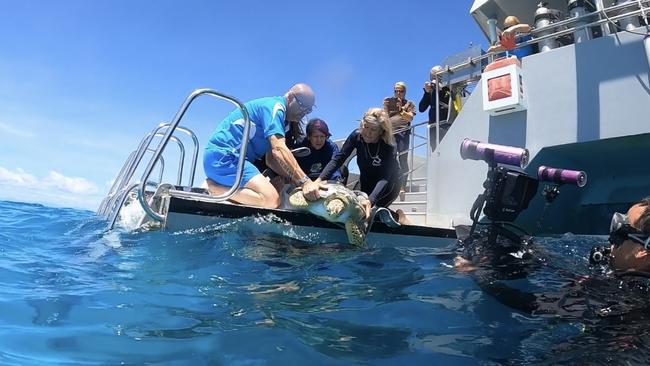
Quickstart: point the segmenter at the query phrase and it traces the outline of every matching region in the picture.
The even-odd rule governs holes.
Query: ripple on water
[[[174,364],[352,364],[564,364],[647,363],[649,359],[647,288],[642,281],[618,280],[588,267],[585,257],[592,245],[602,244],[604,238],[569,235],[537,239],[534,247],[505,256],[507,262],[487,261],[464,273],[453,268],[456,246],[444,248],[408,248],[352,249],[345,245],[310,245],[308,239],[256,234],[255,225],[282,225],[289,234],[290,226],[269,216],[173,233],[151,230],[129,231],[122,228],[105,232],[105,223],[88,212],[0,201],[0,314],[0,364]]]

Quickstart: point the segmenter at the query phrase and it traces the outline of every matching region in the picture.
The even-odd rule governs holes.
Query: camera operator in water
[[[611,268],[619,273],[626,273],[633,274],[638,273],[650,277],[650,196],[643,199],[630,207],[626,214],[614,213],[610,227],[610,258],[609,263]]]
[[[288,121],[299,121],[312,111],[316,99],[311,88],[305,84],[296,84],[287,91],[284,96],[269,97],[252,100],[244,104],[251,123],[247,150],[240,185],[230,199],[235,202],[248,205],[270,208],[277,208],[280,203],[279,194],[269,181],[252,163],[266,153],[266,162],[271,169],[280,175],[285,177],[298,186],[303,186],[307,199],[315,199],[319,197],[317,185],[303,171],[285,143],[285,132]],[[226,192],[235,184],[240,148],[242,144],[245,121],[241,110],[237,109],[229,114],[218,126],[210,138],[204,152],[204,168],[207,178],[208,191],[213,195],[219,195]]]

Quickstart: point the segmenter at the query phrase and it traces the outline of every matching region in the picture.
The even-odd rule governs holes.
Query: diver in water
[[[602,360],[603,354],[611,364],[611,349],[622,350],[609,345],[625,345],[633,349],[650,350],[649,331],[650,325],[650,257],[647,252],[650,230],[650,196],[632,205],[626,215],[614,214],[608,246],[595,248],[590,256],[591,266],[572,249],[563,254],[543,248],[553,248],[554,241],[559,241],[567,248],[565,238],[531,238],[520,233],[512,223],[520,212],[528,207],[527,203],[537,192],[537,181],[502,166],[498,167],[493,164],[483,185],[486,190],[477,199],[470,213],[474,226],[464,228],[456,227],[459,243],[454,267],[459,271],[467,272],[485,294],[515,312],[534,317],[533,322],[546,318],[552,328],[559,322],[580,326],[577,332],[571,329],[571,334],[556,348],[548,349],[541,358],[544,364],[558,364],[566,357],[567,343],[580,350],[580,359],[587,365]],[[461,157],[489,162],[509,151],[502,147],[466,139],[461,146]],[[546,178],[561,175],[562,171],[539,166],[538,180],[557,182]],[[547,186],[542,194],[549,203],[557,196],[559,186]],[[583,186],[587,178],[580,179],[581,172],[573,171],[571,181],[578,186]],[[628,357],[638,361],[638,354],[616,354],[619,360]],[[494,310],[489,301],[485,302],[488,313]],[[576,359],[573,349],[569,359]],[[486,215],[479,223],[480,212]],[[525,339],[531,334],[520,334]],[[496,161],[502,165],[508,162]]]
[[[558,252],[558,243],[566,246],[566,238],[545,238],[516,242],[505,236],[499,236],[496,242],[490,240],[486,229],[478,230],[473,237],[464,241],[460,247],[455,268],[466,273],[489,299],[473,305],[475,313],[486,314],[486,323],[500,317],[491,313],[495,310],[493,300],[503,305],[501,318],[513,319],[513,326],[521,326],[522,331],[511,338],[516,350],[526,349],[531,343],[547,340],[561,333],[562,340],[558,343],[549,340],[546,351],[534,356],[536,364],[567,364],[563,361],[579,359],[581,364],[629,364],[622,361],[631,360],[633,364],[647,358],[650,350],[650,281],[642,276],[650,276],[650,257],[637,239],[626,239],[618,246],[614,243],[612,247],[618,258],[611,260],[609,268],[615,268],[614,272],[603,270],[601,266],[588,266],[584,258],[588,247],[572,255],[572,249],[565,249]],[[637,204],[629,214],[631,224],[638,225],[649,217],[648,205]],[[532,323],[537,324],[538,330],[530,332],[524,329]],[[635,217],[635,210],[642,209],[644,213]],[[518,321],[517,313],[523,314],[523,321]]]
[[[632,205],[626,214],[614,213],[611,224],[610,245],[594,247],[590,255],[591,274],[580,276],[572,271],[567,271],[562,258],[553,258],[532,240],[517,242],[501,236],[497,242],[488,240],[487,228],[459,241],[459,254],[455,259],[455,267],[460,271],[469,272],[482,290],[506,306],[530,315],[558,317],[566,320],[620,316],[641,311],[646,313],[650,308],[650,285],[644,277],[650,277],[650,257],[647,247],[650,243],[650,196]],[[529,290],[537,287],[529,283],[529,289],[522,289],[521,280],[527,282],[529,277],[543,266],[551,267],[564,278],[559,281],[567,283],[562,288],[551,290],[547,289]],[[519,286],[510,286],[508,281],[519,280]]]
[[[647,249],[650,244],[650,195],[631,206],[626,214],[614,213],[612,219],[610,227],[610,247],[595,247],[590,254],[590,263],[595,264],[606,264],[619,275],[640,275],[650,277],[650,254]]]
[[[540,309],[537,297],[532,294],[519,293],[515,290],[509,290],[499,284],[498,280],[524,278],[546,261],[546,253],[531,240],[516,242],[502,236],[496,243],[488,240],[487,229],[470,237],[466,237],[459,241],[459,254],[455,259],[455,267],[461,271],[477,271],[474,277],[483,289],[492,294],[508,294],[509,298],[496,298],[500,301],[512,305],[516,309],[532,313]],[[595,246],[588,257],[593,268],[600,264],[613,271],[614,276],[633,276],[650,277],[650,255],[648,247],[650,243],[650,196],[632,205],[626,214],[614,213],[610,229],[609,246]],[[589,278],[582,278],[575,281],[576,285],[593,280]]]

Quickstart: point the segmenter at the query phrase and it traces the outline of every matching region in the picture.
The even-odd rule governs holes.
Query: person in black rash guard
[[[419,113],[423,113],[429,108],[428,114],[429,142],[432,153],[436,147],[436,110],[435,106],[436,102],[435,94],[436,84],[438,81],[437,73],[443,70],[441,66],[434,66],[430,71],[430,81],[425,82],[423,90],[424,92],[418,106]],[[440,124],[439,128],[440,132],[440,141],[444,137],[450,125],[447,120],[449,112],[450,90],[446,85],[445,87],[440,88],[438,94],[438,109]]]
[[[400,168],[397,159],[396,148],[388,115],[382,108],[370,108],[364,115],[361,121],[359,129],[352,132],[345,141],[341,149],[327,165],[315,183],[330,179],[335,170],[339,169],[356,148],[357,154],[357,162],[360,172],[360,190],[369,195],[370,206],[387,207],[398,197],[400,190],[399,174]],[[397,211],[398,222],[406,223],[404,212]],[[371,207],[367,206],[365,211],[369,217]]]
[[[319,177],[325,167],[339,151],[339,147],[328,138],[331,136],[327,123],[321,119],[317,118],[310,119],[306,127],[307,137],[299,144],[295,147],[305,147],[309,148],[311,152],[308,156],[298,157],[296,159],[303,170],[311,179],[315,179]],[[342,181],[341,172],[338,169],[331,175],[330,180]]]

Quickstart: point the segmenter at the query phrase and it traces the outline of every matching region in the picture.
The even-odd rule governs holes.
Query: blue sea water
[[[453,269],[456,245],[443,248],[372,248],[355,250],[340,246],[309,246],[281,238],[243,236],[233,227],[210,227],[184,233],[105,231],[105,223],[91,212],[0,201],[0,363],[8,365],[294,365],[346,365],[355,364],[392,365],[647,364],[650,359],[647,291],[643,280],[616,279],[598,269],[588,269],[587,254],[593,245],[603,244],[603,237],[567,236],[537,239],[535,245],[495,261],[484,261],[470,272]]]

